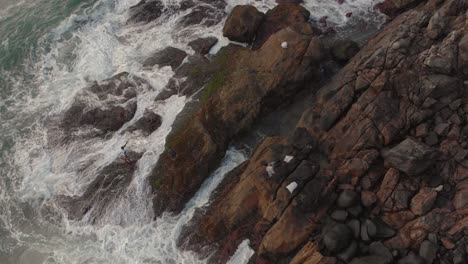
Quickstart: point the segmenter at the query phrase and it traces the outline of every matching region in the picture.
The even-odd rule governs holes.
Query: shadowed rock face
[[[161,156],[151,176],[154,190],[156,196],[154,201],[155,209],[157,215],[165,210],[179,211],[185,203],[194,193],[208,174],[217,164],[225,151],[230,139],[244,129],[250,126],[260,114],[268,112],[300,89],[303,83],[319,71],[308,49],[312,36],[304,35],[291,30],[282,30],[273,35],[259,51],[253,51],[244,48],[231,46],[219,53],[216,64],[221,66],[201,93],[199,109],[183,122],[173,129],[166,142],[166,150]],[[281,42],[287,40],[290,48],[286,49],[281,48]]]
[[[427,239],[434,240],[439,260],[451,263],[455,254],[464,264],[466,257],[456,252],[465,249],[464,229],[468,228],[468,210],[466,180],[468,176],[468,144],[464,129],[468,121],[468,98],[466,64],[467,5],[463,1],[447,0],[443,1],[430,1],[398,16],[364,46],[360,52],[326,85],[318,91],[316,99],[304,113],[297,127],[308,138],[312,138],[318,145],[296,144],[292,136],[267,138],[227,184],[223,185],[204,215],[195,223],[196,229],[192,243],[218,245],[218,250],[213,259],[214,263],[223,263],[235,250],[239,242],[248,237],[256,253],[251,263],[330,263],[337,260],[354,263],[418,263],[429,257],[425,249],[419,252],[420,244]],[[353,235],[346,243],[338,244],[335,238],[344,235],[349,236],[349,228]],[[285,189],[293,181],[299,186],[291,193]],[[431,131],[436,138],[429,147],[426,141]],[[272,164],[273,173],[266,171],[265,163]],[[285,156],[295,156],[289,163],[285,162]],[[274,33],[260,51],[274,38]],[[208,126],[204,131],[217,131]],[[331,237],[326,230],[334,230]]]
[[[124,72],[117,75],[107,80],[96,82],[85,89],[76,96],[70,108],[66,111],[62,120],[61,125],[67,134],[88,127],[96,129],[97,135],[103,135],[109,132],[117,131],[127,122],[132,119],[136,111],[137,106],[136,101],[137,87],[146,86],[150,86],[147,82],[140,78],[136,77]]]
[[[78,197],[58,197],[59,200],[68,211],[70,219],[79,220],[88,214],[88,221],[94,224],[106,210],[106,209],[111,203],[124,195],[133,177],[133,173],[135,172],[137,162],[143,154],[130,151],[128,153],[129,160],[125,161],[122,157],[118,157],[114,162],[103,168],[88,186],[82,196]]]

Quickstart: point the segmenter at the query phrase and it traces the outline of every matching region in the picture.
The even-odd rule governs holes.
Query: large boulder
[[[322,238],[322,243],[330,253],[337,253],[341,252],[348,247],[352,239],[352,232],[350,228],[346,225],[342,224],[337,224],[325,233]]]
[[[233,41],[244,42],[250,42],[255,36],[257,30],[264,17],[264,14],[258,11],[254,6],[246,5],[236,5],[233,9],[227,19],[224,26],[223,31],[223,35]]]
[[[308,21],[311,13],[301,5],[291,4],[279,4],[272,9],[267,11],[262,22],[258,28],[254,43],[253,44],[253,49],[259,49],[269,38],[272,34],[288,27],[297,32],[302,34],[313,35],[318,33],[318,30],[313,27]]]
[[[118,130],[127,122],[132,119],[136,111],[137,106],[136,102],[137,88],[143,86],[149,86],[148,82],[142,79],[124,72],[104,81],[96,82],[85,89],[76,96],[70,108],[64,114],[61,125],[67,132],[71,132],[82,129],[86,126],[97,129],[99,135]]]
[[[382,155],[386,163],[395,168],[409,175],[416,175],[426,170],[432,163],[437,154],[436,150],[435,150],[424,144],[412,138],[408,138],[403,141],[394,147],[388,150],[383,151]]]
[[[188,54],[184,51],[173,47],[168,47],[156,52],[143,62],[143,66],[147,67],[151,67],[155,65],[162,67],[166,66],[170,66],[173,70],[177,68],[183,61],[187,55]]]

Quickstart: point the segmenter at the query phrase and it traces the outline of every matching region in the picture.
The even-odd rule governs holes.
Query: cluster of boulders
[[[468,66],[467,2],[455,0],[431,0],[421,3],[414,1],[415,6],[402,4],[394,18],[352,58],[350,62],[316,93],[316,98],[302,116],[294,133],[289,136],[267,137],[256,149],[250,158],[233,171],[217,191],[212,202],[190,228],[195,231],[190,241],[199,246],[214,245],[217,249],[211,261],[222,263],[232,254],[243,239],[249,239],[255,252],[251,263],[466,263],[468,259],[468,147],[467,143],[468,107]],[[261,52],[276,33],[260,48]],[[211,131],[212,126],[205,126],[205,130]],[[250,42],[256,42],[256,34]]]

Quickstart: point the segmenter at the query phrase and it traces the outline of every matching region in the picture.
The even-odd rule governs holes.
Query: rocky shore
[[[245,46],[230,44],[214,55],[207,54],[218,39],[211,37],[194,40],[188,45],[194,50],[192,54],[170,46],[142,62],[145,67],[170,66],[176,73],[155,100],[162,101],[174,95],[183,95],[193,99],[178,116],[166,141],[165,149],[148,179],[154,194],[153,204],[156,218],[164,212],[178,213],[218,165],[230,145],[268,114],[293,103],[298,94],[311,96],[299,121],[290,134],[267,137],[256,146],[248,160],[229,173],[215,193],[209,206],[200,211],[183,233],[182,246],[210,257],[209,263],[225,263],[243,240],[248,239],[255,252],[249,263],[314,263],[391,264],[468,263],[468,2],[464,0],[387,0],[375,7],[388,16],[388,23],[362,47],[310,22],[310,12],[297,1],[279,1],[277,6],[263,14],[253,6],[241,5],[234,7],[224,23],[223,35],[232,41],[243,42]],[[68,138],[76,136],[78,128],[89,127],[93,136],[104,136],[119,130],[135,115],[137,87],[150,85],[142,79],[123,73],[108,80],[92,84],[79,95],[60,123]],[[82,196],[68,201],[72,218],[80,218],[86,213],[91,203],[112,198],[100,186],[113,195],[118,186],[128,184],[129,178],[113,178],[115,169],[131,176],[136,164],[121,169],[122,161],[110,164]],[[165,5],[161,1],[143,1],[131,9],[130,23],[148,23],[168,12],[184,12],[194,6],[191,0],[176,6]],[[190,11],[180,24],[219,23],[224,15],[225,2],[202,0],[203,4]],[[124,131],[150,134],[161,126],[161,116],[147,108],[140,119]],[[94,98],[96,107],[87,107],[85,98]],[[132,162],[137,162],[142,154],[132,153]]]

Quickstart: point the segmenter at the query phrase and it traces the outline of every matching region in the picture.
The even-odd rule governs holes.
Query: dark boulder
[[[431,165],[433,161],[437,156],[437,152],[433,149],[426,145],[412,138],[408,138],[403,141],[394,147],[389,150],[382,151],[382,155],[386,163],[395,168],[409,175],[415,175],[420,173],[424,171]]]
[[[347,208],[352,206],[358,201],[358,197],[357,193],[351,190],[344,190],[339,196],[337,202],[338,206],[342,207],[343,208]]]
[[[350,228],[346,225],[342,224],[337,224],[329,230],[324,234],[322,238],[322,242],[324,246],[329,252],[333,254],[341,252],[348,247],[351,242],[352,238],[352,232]]]
[[[166,66],[170,66],[173,70],[177,68],[183,61],[187,55],[185,51],[172,47],[168,47],[156,52],[150,57],[143,62],[143,66],[147,67],[151,67],[155,65],[162,67]]]
[[[398,264],[426,264],[426,263],[425,259],[419,256],[412,253],[408,254],[410,255],[404,257],[398,261]]]
[[[219,40],[215,37],[206,37],[204,38],[199,38],[189,42],[188,45],[190,47],[197,53],[203,55],[204,55],[208,54],[210,50],[218,41]]]
[[[81,196],[68,197],[64,196],[59,197],[58,200],[68,212],[68,218],[75,220],[81,220],[86,214],[89,221],[93,224],[97,223],[103,214],[105,214],[109,205],[127,192],[127,189],[130,183],[133,178],[133,174],[137,167],[137,161],[141,158],[142,154],[131,151],[128,151],[129,160],[126,161],[120,156],[110,164],[105,167],[97,174]]]
[[[258,11],[254,6],[246,5],[236,5],[233,9],[227,19],[224,26],[223,31],[223,35],[233,41],[244,42],[251,42],[255,35],[258,28],[264,17],[264,14]]]
[[[132,119],[136,111],[137,106],[136,101],[137,87],[149,84],[144,80],[124,72],[104,81],[97,82],[86,88],[76,96],[72,105],[64,114],[61,125],[67,132],[71,132],[79,130],[85,126],[90,126],[99,130],[98,134],[103,134],[120,129],[125,123]]]
[[[132,132],[138,130],[142,131],[143,135],[148,135],[155,131],[156,129],[160,127],[162,122],[161,117],[161,116],[148,109],[146,109],[142,117],[136,121],[133,125],[128,128],[127,131]]]

